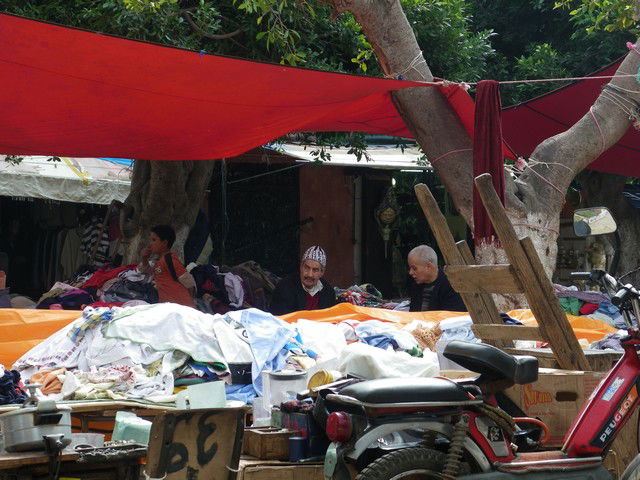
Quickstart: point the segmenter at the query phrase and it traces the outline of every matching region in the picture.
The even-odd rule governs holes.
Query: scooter
[[[497,407],[494,394],[514,384],[527,384],[538,380],[538,363],[535,357],[510,355],[493,346],[455,341],[449,343],[444,352],[445,357],[480,375],[476,379],[455,381],[443,378],[386,379],[361,382],[325,396],[325,403],[339,408],[329,414],[326,423],[326,432],[332,442],[325,457],[324,474],[327,479],[346,480],[351,478],[351,467],[376,440],[395,432],[408,431],[421,438],[418,443],[406,448],[396,448],[374,460],[357,474],[356,480],[439,479],[490,480],[525,479],[530,480],[590,479],[594,480],[615,478],[602,466],[602,459],[616,436],[638,406],[640,398],[640,360],[637,349],[640,344],[640,330],[631,328],[621,342],[624,350],[623,356],[596,389],[576,417],[559,450],[528,452],[518,452],[512,442],[516,422],[542,423],[538,419],[512,418]],[[635,459],[621,478],[626,479],[637,478],[640,459]]]

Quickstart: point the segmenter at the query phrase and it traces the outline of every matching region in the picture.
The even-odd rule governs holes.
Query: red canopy
[[[594,102],[609,79],[594,79],[592,80],[580,80],[541,96],[515,106],[503,110],[503,135],[505,140],[514,151],[523,156],[528,157],[541,141],[566,130],[580,119]],[[614,145],[588,166],[589,169],[607,173],[613,173],[628,176],[640,177],[640,134],[631,126],[624,136]],[[607,76],[614,75],[622,60],[620,60],[591,75],[592,76]]]
[[[0,13],[0,108],[0,153],[109,157],[163,160],[204,159],[232,157],[291,132],[353,131],[412,138],[392,102],[388,92],[397,89],[426,85],[421,83],[366,77],[287,67],[203,54],[59,26]],[[465,128],[473,136],[473,102],[467,93],[455,85],[440,88],[459,115]]]
[[[291,132],[350,131],[406,137],[412,137],[392,103],[389,91],[425,85],[421,83],[348,75],[274,65],[204,54],[44,23],[0,13],[0,153],[86,157],[115,157],[160,160],[198,160],[232,157]],[[586,112],[604,81],[577,83],[504,111],[503,126],[504,137],[519,154],[528,155],[541,140],[565,129]],[[632,166],[632,157],[640,148],[640,136],[630,132],[591,166],[597,170],[640,176],[640,168]],[[468,132],[473,138],[474,104],[468,94],[457,86],[440,87]],[[503,148],[506,157],[513,157],[507,148]],[[615,71],[614,65],[603,72]]]

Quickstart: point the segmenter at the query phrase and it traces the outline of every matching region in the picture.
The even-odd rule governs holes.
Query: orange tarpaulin
[[[373,319],[395,323],[407,324],[415,320],[419,320],[429,322],[436,322],[454,316],[467,315],[463,312],[432,311],[428,312],[406,312],[375,308],[357,306],[349,303],[341,303],[332,307],[326,309],[309,311],[300,311],[280,316],[284,320],[290,323],[294,323],[299,319],[303,319],[335,323],[347,320],[353,320],[364,321]]]
[[[591,343],[599,340],[608,334],[617,332],[618,330],[605,322],[600,320],[579,316],[567,315],[568,320],[575,334],[578,339],[585,338]],[[508,312],[509,316],[520,321],[525,325],[530,326],[537,326],[536,320],[531,311],[527,309],[519,309]]]
[[[44,340],[54,333],[81,316],[81,312],[77,311],[51,310],[9,309],[0,309],[0,363],[8,369],[21,356],[30,349]]]
[[[405,312],[356,306],[348,303],[342,303],[330,308],[321,310],[294,312],[280,317],[286,321],[292,323],[300,319],[304,319],[335,323],[347,320],[355,320],[362,321],[374,319],[400,324],[407,324],[415,320],[430,322],[438,322],[444,319],[468,314],[464,312],[433,311],[429,312]],[[617,329],[602,321],[586,317],[567,315],[568,320],[578,339],[584,338],[591,342],[597,341],[610,333],[615,333]],[[526,309],[511,310],[508,315],[528,326],[533,326],[537,325],[535,318],[530,310]]]

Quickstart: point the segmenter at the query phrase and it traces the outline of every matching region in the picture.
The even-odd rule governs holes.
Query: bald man
[[[415,282],[412,288],[410,311],[431,311],[435,310],[458,311],[463,312],[467,310],[459,294],[454,291],[444,273],[438,266],[438,260],[436,252],[430,247],[426,245],[420,245],[411,250],[408,256],[409,274]]]

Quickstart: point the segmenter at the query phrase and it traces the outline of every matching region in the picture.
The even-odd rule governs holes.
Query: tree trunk
[[[120,222],[125,250],[124,261],[128,263],[137,263],[140,258],[140,251],[149,243],[149,231],[154,225],[165,224],[172,226],[176,233],[176,241],[172,249],[182,260],[184,245],[191,227],[195,221],[213,171],[213,161],[145,161],[135,160],[130,194],[125,201],[121,214]]]

